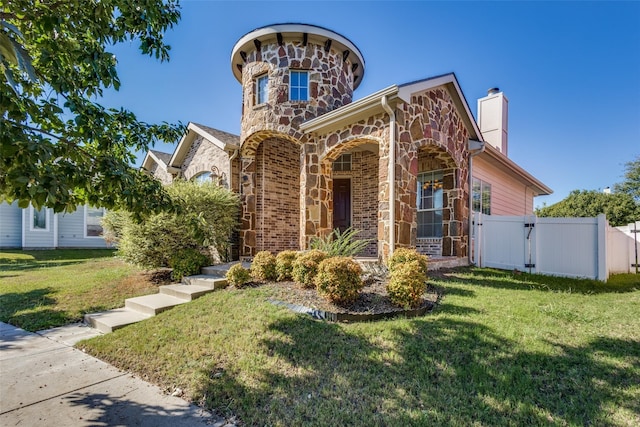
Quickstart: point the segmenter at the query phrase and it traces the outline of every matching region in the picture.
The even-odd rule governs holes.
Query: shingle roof
[[[167,165],[169,162],[171,158],[172,154],[159,151],[155,150],[150,150],[157,158]]]
[[[240,136],[236,135],[226,132],[204,125],[198,123],[192,122],[195,125],[201,128],[213,136],[221,141],[226,144],[235,145],[240,146]]]

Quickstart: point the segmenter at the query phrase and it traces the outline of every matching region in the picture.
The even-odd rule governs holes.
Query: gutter
[[[472,264],[471,245],[471,236],[473,224],[473,217],[472,213],[473,201],[473,181],[472,158],[480,154],[485,151],[486,143],[483,141],[479,141],[469,140],[469,167],[468,176],[469,194],[469,198],[468,239],[468,260],[470,265]]]
[[[388,168],[389,190],[389,218],[390,222],[389,237],[389,257],[392,255],[395,249],[395,227],[396,223],[395,206],[395,179],[396,135],[396,117],[394,111],[389,105],[387,96],[386,94],[381,97],[381,104],[384,109],[389,115],[389,163]]]

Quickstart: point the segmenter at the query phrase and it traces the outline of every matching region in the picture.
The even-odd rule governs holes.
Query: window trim
[[[87,220],[88,216],[88,212],[89,208],[92,208],[98,210],[102,210],[102,217],[103,219],[106,214],[106,209],[104,208],[97,208],[87,205],[84,206],[83,227],[83,237],[89,239],[93,239],[95,238],[100,239],[104,238],[104,229],[101,224],[102,231],[99,235],[95,236],[91,235],[88,234],[88,229],[87,228],[88,224]]]
[[[255,84],[254,91],[255,89],[254,104],[256,106],[266,104],[268,100],[268,95],[269,77],[268,73],[263,73],[255,77]],[[261,99],[260,82],[264,80],[266,83],[265,89],[264,94],[264,99]]]
[[[45,214],[45,228],[38,228],[34,227],[34,216],[36,209],[30,204],[29,215],[30,220],[29,223],[29,231],[36,232],[50,232],[50,224],[51,220],[50,215],[50,209],[45,207],[37,211],[44,210]]]
[[[350,153],[343,153],[333,162],[332,167],[332,171],[335,172],[351,172],[352,170],[352,154]],[[347,161],[345,160],[345,156],[349,156],[349,160]],[[348,169],[343,168],[346,165],[348,165]],[[335,167],[339,165],[340,165],[340,169],[339,169]]]
[[[212,177],[212,172],[210,171],[204,170],[206,171],[201,171],[192,176],[190,180],[199,183],[203,183],[208,181],[212,182],[211,175]],[[199,177],[205,176],[206,174],[206,178],[201,178]]]
[[[472,212],[480,212],[486,215],[491,215],[491,198],[492,189],[491,191],[492,184],[477,177],[473,177],[472,180],[472,207],[471,205]],[[485,205],[485,191],[488,190],[488,209]],[[479,194],[478,202],[479,204],[479,210],[475,210],[476,200],[476,194]],[[479,191],[476,191],[476,184],[479,184]]]
[[[289,69],[289,101],[301,102],[305,102],[309,101],[310,97],[310,81],[309,79],[310,75],[309,70],[299,69]],[[295,88],[299,90],[303,88],[306,88],[306,94],[305,99],[293,99],[292,94],[292,90],[294,87],[292,81],[292,77],[293,73],[298,73],[302,75],[303,73],[306,77],[306,86],[307,87],[298,85]]]
[[[440,218],[444,217],[444,205],[442,195],[440,198],[440,202],[441,206],[439,207],[425,209],[420,207],[422,201],[418,199],[422,197],[422,192],[417,190],[416,195],[416,213],[423,212],[440,212]],[[439,169],[441,170],[436,170],[419,172],[416,177],[416,181],[419,185],[421,175],[431,174],[434,179],[436,174],[441,174],[440,180],[441,178],[440,184],[442,187],[445,169]],[[422,236],[418,235],[417,238],[422,239],[430,239],[428,238],[443,239],[443,222],[441,218],[440,226],[440,236]],[[418,230],[420,229],[420,222],[416,221]],[[434,200],[436,199],[435,194],[431,196]],[[440,190],[444,191],[443,186]],[[416,215],[416,220],[417,220],[418,215]]]

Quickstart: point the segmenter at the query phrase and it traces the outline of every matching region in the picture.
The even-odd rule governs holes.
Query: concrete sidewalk
[[[100,333],[83,325],[71,325],[34,334],[4,323],[0,322],[0,426],[29,425],[62,426],[232,426],[225,421],[177,397],[165,395],[156,387],[117,369],[72,347],[79,340],[92,337]]]

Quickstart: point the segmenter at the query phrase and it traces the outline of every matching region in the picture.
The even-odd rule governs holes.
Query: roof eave
[[[485,144],[485,149],[480,155],[486,155],[519,176],[532,188],[537,192],[536,196],[545,195],[549,195],[553,193],[553,190],[540,181],[510,159],[489,144]]]
[[[168,168],[180,168],[181,164],[189,150],[196,136],[199,135],[206,139],[224,151],[232,151],[240,148],[239,146],[222,141],[192,122],[189,122],[186,133],[181,139],[168,164]]]

